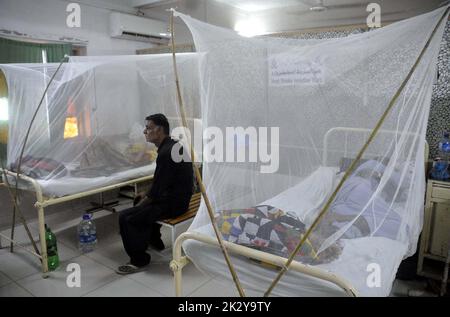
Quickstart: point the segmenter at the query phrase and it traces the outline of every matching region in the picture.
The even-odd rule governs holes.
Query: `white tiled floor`
[[[27,291],[15,283],[11,283],[1,287],[0,288],[0,297],[31,297],[32,295]]]
[[[162,227],[162,237],[167,248],[163,253],[148,249],[153,259],[147,271],[125,276],[121,276],[115,273],[115,269],[129,260],[123,248],[118,227],[118,213],[112,214],[106,211],[102,211],[94,215],[98,237],[98,246],[92,253],[83,254],[77,249],[76,226],[79,221],[79,213],[69,210],[46,217],[46,221],[57,236],[60,261],[60,267],[44,280],[42,276],[38,259],[18,247],[12,255],[7,247],[9,244],[3,240],[3,249],[0,249],[0,297],[11,296],[85,296],[89,297],[114,296],[145,296],[154,297],[175,295],[173,276],[169,266],[172,257],[170,248],[171,244],[170,230]],[[238,296],[237,290],[230,284],[225,285],[213,277],[206,276],[197,270],[192,263],[183,269],[183,295],[193,297],[234,297]],[[81,287],[68,287],[66,282],[71,273],[66,271],[67,265],[71,263],[78,263],[81,268]],[[419,289],[424,287],[418,284],[412,286],[405,282],[395,281],[391,296],[406,296],[408,290],[412,288]],[[16,236],[23,244],[32,249],[23,227],[17,227]],[[30,229],[33,236],[38,237],[38,227],[36,223],[30,223]],[[251,297],[262,296],[262,293],[246,290],[246,295]],[[119,206],[118,211],[127,206]],[[9,235],[9,230],[1,232]]]
[[[12,282],[13,281],[4,274],[0,272],[0,287],[1,287]]]
[[[96,290],[83,296],[92,297],[126,297],[124,296],[133,297],[160,297],[164,295],[137,282],[126,277],[122,277]]]
[[[169,265],[172,258],[171,251],[170,230],[162,228],[162,237],[167,248],[164,252],[159,252],[149,249],[152,261],[147,271],[127,276],[121,276],[115,273],[115,269],[129,260],[123,248],[118,227],[118,213],[114,214],[104,211],[94,214],[95,223],[97,228],[98,244],[95,250],[91,253],[83,254],[77,249],[76,226],[79,221],[79,212],[73,215],[73,211],[69,210],[46,217],[46,222],[57,236],[60,267],[47,278],[43,278],[40,269],[40,264],[37,258],[17,247],[13,254],[9,252],[8,243],[3,240],[3,249],[0,249],[0,297],[7,296],[86,296],[90,297],[107,296],[175,296],[173,278]],[[213,294],[214,284],[208,284],[211,278],[201,273],[190,263],[183,271],[183,295],[188,296],[194,293],[201,294]],[[81,271],[81,287],[68,287],[66,281],[72,272],[66,272],[68,263],[76,263],[80,265]],[[24,245],[32,249],[24,228],[19,226],[15,232],[15,237]],[[28,225],[36,241],[38,237],[38,226],[36,222],[32,222]],[[10,230],[6,230],[1,233],[9,235]],[[118,211],[127,206],[119,206]]]

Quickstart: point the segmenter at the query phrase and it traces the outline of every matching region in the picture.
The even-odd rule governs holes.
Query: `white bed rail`
[[[328,155],[329,149],[329,141],[331,136],[340,133],[344,133],[345,138],[344,149],[343,148],[344,153],[347,153],[347,136],[350,134],[363,134],[365,138],[364,137],[364,141],[368,139],[372,129],[360,128],[340,127],[336,127],[326,131],[328,132],[324,135],[323,142],[323,147],[322,162],[323,166],[327,166]],[[396,135],[400,136],[404,134],[414,136],[418,136],[418,134],[410,132],[405,132],[389,130],[384,130],[382,129],[378,131],[378,135],[387,134]],[[428,158],[429,149],[428,144],[425,140],[425,163]]]
[[[213,237],[195,232],[185,232],[178,237],[173,248],[173,259],[170,264],[170,268],[174,273],[174,279],[176,296],[182,296],[182,270],[185,265],[189,263],[189,259],[185,256],[182,256],[182,243],[187,240],[194,240],[214,246],[220,247],[217,240]],[[293,261],[290,266],[290,269],[334,284],[341,288],[347,295],[353,297],[357,296],[357,292],[348,282],[334,274],[316,267],[305,265],[297,261]],[[230,252],[261,261],[280,267],[284,266],[286,262],[286,258],[270,254],[226,241],[224,241],[224,245]]]

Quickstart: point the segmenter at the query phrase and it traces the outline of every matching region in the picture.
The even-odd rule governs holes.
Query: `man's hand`
[[[140,194],[139,194],[135,196],[133,202],[133,206],[137,206],[141,201],[143,196]]]
[[[141,193],[134,198],[133,202],[133,206],[137,206],[141,205],[145,202],[149,201],[149,199],[145,194]]]

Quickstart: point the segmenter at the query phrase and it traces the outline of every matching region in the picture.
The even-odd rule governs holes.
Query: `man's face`
[[[146,126],[143,132],[146,138],[146,141],[149,142],[154,143],[158,141],[160,139],[161,127],[157,126],[151,120],[147,120],[149,121],[146,121]]]

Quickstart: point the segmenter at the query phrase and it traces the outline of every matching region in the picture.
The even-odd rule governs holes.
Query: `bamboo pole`
[[[17,166],[16,179],[16,183],[14,189],[14,197],[13,201],[14,205],[13,214],[13,218],[11,234],[11,241],[15,240],[14,239],[15,219],[16,206],[18,206],[18,187],[20,175],[23,156],[30,132],[33,124],[38,112],[41,107],[46,94],[57,73],[58,73],[62,65],[68,56],[66,54],[61,60],[56,70],[52,76],[45,89],[40,100],[31,120],[26,133],[23,143],[18,162]],[[13,250],[13,242],[11,242],[11,253]],[[31,241],[34,242],[31,236]],[[43,250],[40,251],[43,252]],[[8,187],[8,182],[7,185]],[[34,243],[33,244],[35,247]]]
[[[2,170],[5,180],[5,184],[9,193],[10,197],[14,204],[14,210],[13,214],[14,214],[13,218],[15,219],[15,210],[17,210],[19,216],[25,229],[28,236],[36,253],[39,254],[39,251],[30,231],[22,212],[21,211],[17,203],[16,202],[14,195],[11,190],[11,186],[10,186],[4,166],[3,161],[1,163]],[[14,236],[15,235],[11,234],[11,239],[9,239],[11,243],[10,247],[10,251],[13,252],[13,248],[12,247],[14,244]],[[13,221],[12,232],[15,227],[15,223]]]
[[[232,264],[228,253],[224,245],[222,237],[216,224],[213,211],[203,183],[201,175],[198,168],[195,164],[195,155],[193,147],[191,140],[188,140],[190,145],[191,159],[194,170],[202,195],[204,199],[211,222],[216,236],[225,259],[228,267],[232,276],[234,282],[241,297],[245,297],[244,289],[243,290],[237,275]],[[176,85],[178,105],[180,110],[183,126],[187,129],[187,124],[185,111],[180,90],[179,79],[177,69],[175,49],[174,32],[174,11],[175,10],[171,9],[170,23],[171,33],[171,39],[172,55],[175,79]]]
[[[29,253],[41,259],[42,259],[41,255],[38,253],[36,253],[24,246],[19,243],[12,240],[6,236],[4,234],[0,233],[0,237],[2,237],[7,240],[16,245],[22,248]]]
[[[10,240],[13,241],[14,237],[16,224],[15,225],[16,215],[16,211],[17,201],[16,196],[14,196],[13,203],[12,221],[11,227]],[[13,253],[14,251],[14,243],[12,242],[10,244],[10,252]]]
[[[280,271],[264,295],[265,297],[269,296],[271,292],[284,274],[287,271],[295,256],[303,245],[306,240],[328,210],[330,206],[343,184],[353,171],[357,164],[377,133],[392,108],[418,65],[442,21],[449,11],[450,7],[448,7],[436,25],[422,50],[409,72],[389,103],[386,109],[380,118],[375,127],[372,131],[367,141],[361,149],[355,159],[345,173],[343,177],[323,208],[312,224],[302,238],[294,250],[289,257],[284,267]]]

